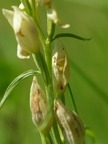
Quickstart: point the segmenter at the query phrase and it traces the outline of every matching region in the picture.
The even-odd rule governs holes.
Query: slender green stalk
[[[46,39],[38,23],[36,19],[36,17],[34,17],[35,24],[36,24],[39,35],[40,40],[44,51],[46,64],[48,68],[49,74],[51,74],[51,68],[52,70],[51,65],[51,47],[49,38]]]
[[[60,138],[60,136],[57,124],[55,120],[55,118],[53,124],[52,129],[52,133],[54,140],[55,144],[63,144]]]
[[[52,56],[51,45],[51,41],[53,37],[55,30],[55,25],[48,17],[47,19],[47,30],[48,36],[46,40],[47,47],[46,48],[46,52],[45,50],[46,54],[45,52],[46,57],[44,58],[46,58],[46,62],[48,67],[49,72],[52,76]]]
[[[48,69],[50,75],[52,78],[52,58],[51,45],[49,39],[47,39],[46,42],[47,46],[45,52],[45,59]]]
[[[41,133],[40,132],[41,140],[42,144],[47,144],[46,138],[45,135],[44,135]]]
[[[42,31],[38,22],[36,18],[36,15],[34,15],[33,18],[37,28],[39,36],[42,46],[45,52],[46,45],[45,41],[46,39]]]
[[[48,135],[47,134],[46,138],[48,144],[53,144],[53,141],[51,136],[49,132]]]
[[[48,70],[44,59],[41,53],[40,51],[39,53],[31,55],[33,56],[33,59],[36,65],[40,71],[41,73],[46,86],[48,86],[50,83],[50,79]]]
[[[53,36],[55,32],[55,25],[48,17],[47,19],[47,31],[49,39],[52,40]]]
[[[74,108],[75,112],[78,114],[77,108],[75,102],[71,88],[69,84],[68,83],[68,88],[70,95]]]

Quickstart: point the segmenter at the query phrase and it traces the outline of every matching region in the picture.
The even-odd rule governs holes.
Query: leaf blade
[[[0,102],[0,110],[2,107],[9,95],[15,87],[19,84],[24,80],[30,76],[35,75],[37,73],[39,73],[39,71],[30,70],[26,71],[18,76],[11,82],[7,88],[1,101]]]
[[[84,38],[80,36],[70,33],[60,33],[58,34],[53,38],[51,42],[58,38],[63,37],[68,37],[73,38],[84,41],[88,41],[92,39],[93,38]]]

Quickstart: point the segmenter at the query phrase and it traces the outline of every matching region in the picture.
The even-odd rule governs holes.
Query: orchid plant
[[[85,144],[85,134],[87,134],[93,139],[94,139],[92,131],[88,128],[85,127],[83,123],[78,114],[77,108],[72,93],[71,86],[69,85],[70,73],[70,68],[68,55],[67,50],[59,38],[63,37],[67,37],[74,38],[85,41],[91,39],[81,37],[71,33],[60,33],[55,36],[55,28],[57,25],[63,28],[67,28],[71,25],[67,24],[63,24],[60,20],[57,12],[55,8],[53,0],[21,0],[21,4],[18,6],[12,6],[12,10],[8,10],[4,9],[2,10],[3,14],[6,18],[13,29],[17,43],[17,54],[18,58],[23,59],[29,59],[31,56],[38,70],[28,70],[21,74],[12,81],[6,90],[4,95],[0,103],[0,108],[2,107],[7,98],[15,87],[24,80],[30,76],[34,76],[30,90],[30,108],[33,122],[37,129],[40,134],[41,139],[43,144]],[[46,9],[47,27],[47,35],[44,34],[39,20],[39,13],[38,9],[40,5],[41,6]],[[73,104],[72,110],[70,110],[66,107],[65,100],[65,91],[68,90]],[[43,91],[38,81],[38,75],[41,75],[44,83],[45,91]],[[52,45],[53,40],[55,44],[53,49]]]

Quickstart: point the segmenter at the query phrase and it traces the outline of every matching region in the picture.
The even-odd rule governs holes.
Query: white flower
[[[17,56],[20,58],[29,58],[29,54],[32,53],[36,53],[39,49],[39,40],[37,30],[34,22],[32,18],[24,12],[19,9],[18,7],[14,6],[12,7],[14,11],[12,11],[4,9],[1,11],[3,11],[3,15],[5,16],[12,27],[14,31],[16,39],[18,44],[17,49]]]
[[[65,48],[62,43],[59,39],[57,39],[54,47],[52,59],[53,79],[53,84],[54,90],[58,93],[63,93],[65,91],[66,87],[66,86],[69,82],[70,77],[70,73],[69,62],[67,53]]]

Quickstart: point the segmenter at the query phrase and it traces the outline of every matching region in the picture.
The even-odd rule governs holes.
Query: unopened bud
[[[3,9],[3,13],[5,17],[6,17],[13,29],[15,34],[16,39],[18,43],[18,52],[17,54],[19,58],[29,58],[29,53],[36,53],[39,49],[39,42],[38,33],[34,22],[32,18],[24,12],[19,9],[18,7],[14,6],[12,7],[14,11],[10,11],[10,10]]]
[[[51,21],[57,25],[58,25],[62,28],[67,28],[71,26],[68,24],[62,24],[62,23],[59,18],[56,10],[53,3],[51,3],[51,6],[49,8],[47,12],[47,16]]]
[[[32,116],[32,120],[35,125],[39,130],[40,131],[44,133],[47,133],[49,130],[51,126],[52,122],[52,115],[51,113],[49,117],[47,113],[47,107],[48,109],[47,102],[47,101],[43,91],[40,87],[37,81],[36,77],[34,77],[33,80],[30,91],[30,108]],[[46,117],[48,116],[48,118]]]
[[[31,87],[30,94],[30,107],[32,115],[32,119],[35,125],[37,125],[42,122],[44,118],[46,113],[47,105],[46,101],[45,96],[37,81],[36,77],[34,77],[33,80]]]
[[[85,132],[84,126],[81,120],[77,114],[73,111],[68,110],[62,103],[61,101],[56,99],[54,102],[55,117],[57,122],[59,125],[63,134],[65,140],[67,144],[84,144]]]
[[[69,63],[68,56],[65,48],[62,43],[59,39],[57,39],[54,47],[52,59],[53,79],[53,84],[54,90],[58,93],[63,93],[65,91],[67,83],[69,83],[70,76],[70,72]]]

